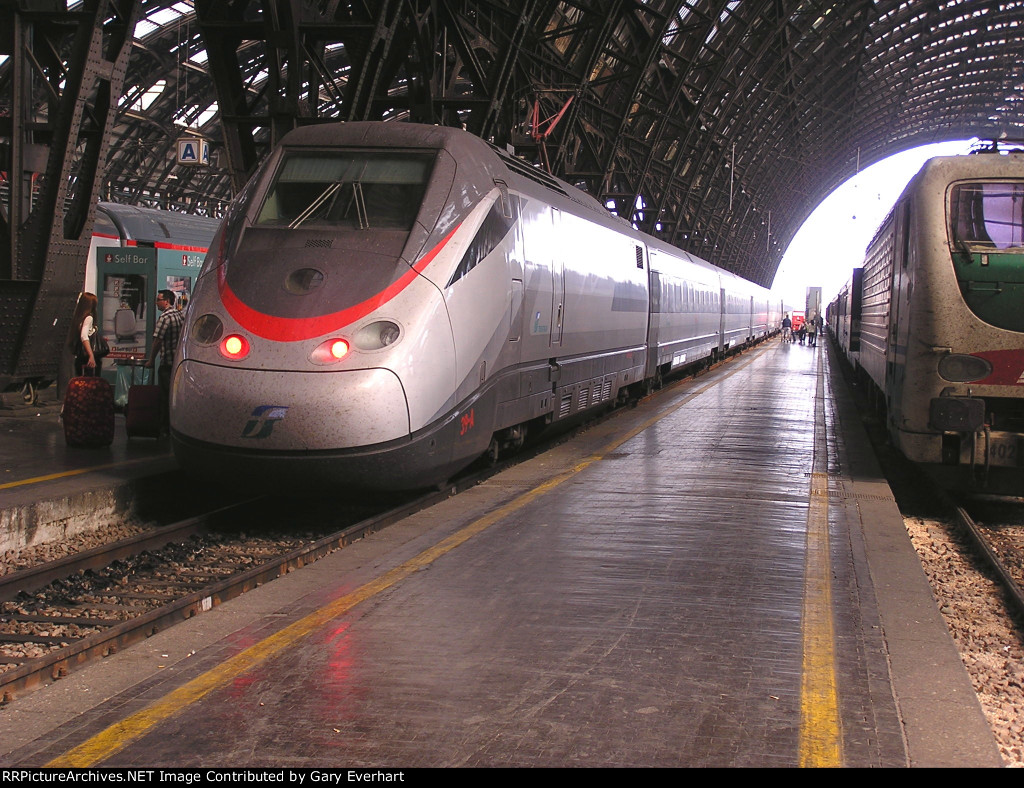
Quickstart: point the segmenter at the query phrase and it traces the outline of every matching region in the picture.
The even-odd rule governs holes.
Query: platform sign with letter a
[[[189,165],[209,165],[209,142],[201,137],[182,137],[177,140],[177,163]]]

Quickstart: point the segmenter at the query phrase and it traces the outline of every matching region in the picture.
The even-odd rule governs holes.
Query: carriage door
[[[561,346],[563,333],[565,303],[564,262],[562,250],[562,236],[566,229],[562,225],[562,219],[561,210],[552,207],[551,212],[553,226],[551,238],[552,243],[551,256],[552,294],[551,313],[550,346],[556,348]]]
[[[511,222],[513,237],[513,244],[508,256],[508,267],[511,275],[510,286],[509,323],[508,342],[519,343],[522,335],[524,304],[525,253],[522,238],[522,224],[520,220],[520,204],[518,195],[510,194],[506,183],[502,180],[493,179],[499,190],[499,199],[503,217]]]
[[[724,288],[719,286],[719,296],[720,300],[718,305],[719,317],[719,340],[718,344],[719,354],[723,354],[730,344],[727,337],[728,324],[727,315],[728,307],[726,301],[726,293]]]
[[[902,404],[906,370],[910,314],[909,303],[911,292],[911,223],[910,198],[900,208],[896,215],[892,285],[886,359],[886,385],[889,428],[899,428],[903,423]]]

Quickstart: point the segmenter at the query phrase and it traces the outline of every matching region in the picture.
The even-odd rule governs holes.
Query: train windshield
[[[979,318],[997,327],[1017,331],[1024,331],[1024,253],[1024,181],[962,182],[951,189],[949,225],[952,257],[959,286],[966,303]]]
[[[410,230],[421,206],[435,157],[433,153],[413,152],[322,152],[292,151],[287,153],[270,187],[256,222],[259,226],[295,228],[302,226],[327,227],[342,230],[369,230],[373,229]]]
[[[1005,182],[962,183],[953,187],[951,205],[951,227],[954,239],[959,244],[1004,249],[1015,247],[1024,247],[1024,183]]]

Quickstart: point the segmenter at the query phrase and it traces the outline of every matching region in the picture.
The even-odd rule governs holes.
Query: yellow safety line
[[[156,725],[176,715],[211,692],[225,685],[364,601],[386,590],[516,511],[559,486],[685,404],[754,361],[760,354],[688,395],[677,403],[651,418],[566,471],[514,499],[355,591],[328,604],[241,652],[132,715],[104,730],[48,763],[46,767],[77,768],[90,767],[110,757],[140,738]]]
[[[804,601],[803,608],[803,667],[801,693],[801,721],[799,751],[799,766],[804,767],[838,767],[842,765],[841,731],[835,666],[831,587],[831,562],[828,525],[828,473],[812,472],[807,519]],[[819,373],[815,401],[815,449],[812,460],[815,465],[822,462],[817,444],[824,421],[823,379],[819,357]]]
[[[64,478],[91,472],[147,462],[154,458],[147,457],[95,466],[76,469],[0,484],[0,490]]]

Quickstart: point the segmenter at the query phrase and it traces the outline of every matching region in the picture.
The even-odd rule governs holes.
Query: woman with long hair
[[[75,310],[67,341],[68,346],[74,357],[76,377],[87,374],[99,377],[102,360],[96,357],[93,351],[90,338],[94,331],[98,331],[97,318],[97,309],[98,301],[97,296],[88,292],[80,294]]]

